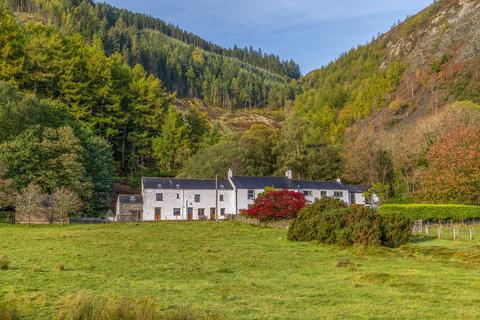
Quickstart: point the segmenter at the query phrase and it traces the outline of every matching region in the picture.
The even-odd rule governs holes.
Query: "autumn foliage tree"
[[[302,193],[286,190],[273,190],[271,191],[267,191],[259,195],[256,199],[253,206],[245,212],[249,216],[256,217],[261,220],[278,219],[290,219],[295,217],[302,208],[307,204],[304,196]]]
[[[428,167],[422,177],[420,187],[416,194],[417,200],[442,203],[480,204],[480,195],[478,192],[480,185],[480,128],[469,126],[451,130],[447,132],[434,141],[427,154]]]

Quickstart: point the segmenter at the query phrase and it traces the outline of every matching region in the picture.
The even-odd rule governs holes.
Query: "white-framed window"
[[[310,198],[313,194],[314,193],[310,190],[304,190],[303,192],[304,196],[310,196]]]
[[[180,216],[181,214],[181,209],[179,208],[174,208],[173,211],[173,215],[176,216]]]
[[[247,192],[248,201],[249,200],[254,200],[255,198],[255,190],[251,189],[250,188]]]
[[[180,199],[180,194],[178,192],[176,195],[177,200],[178,199]]]
[[[335,191],[334,193],[334,197],[337,198],[343,198],[343,192],[339,191]]]
[[[156,201],[163,201],[163,193],[157,193],[156,196]]]
[[[225,195],[221,194],[219,196],[219,201],[224,201],[224,196]]]
[[[221,216],[225,216],[225,208],[221,208],[220,210],[220,214]]]
[[[327,191],[322,191],[320,192],[321,198],[327,197]]]
[[[200,194],[195,194],[194,199],[195,202],[200,202],[201,196],[200,198]]]

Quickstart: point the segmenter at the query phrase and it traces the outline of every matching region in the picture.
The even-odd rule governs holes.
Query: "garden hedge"
[[[386,204],[381,206],[379,210],[382,215],[398,214],[403,215],[411,219],[416,220],[456,220],[480,218],[480,206],[461,205],[449,204]]]

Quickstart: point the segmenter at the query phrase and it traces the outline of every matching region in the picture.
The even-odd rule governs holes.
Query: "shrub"
[[[382,215],[382,238],[381,240],[384,246],[395,247],[406,243],[409,241],[411,233],[412,221],[409,217],[403,215],[397,214],[391,214],[389,215]]]
[[[480,206],[459,205],[449,204],[387,204],[381,206],[379,210],[382,215],[387,215],[396,214],[405,216],[413,220],[447,220],[451,219],[456,220],[467,219],[480,218]]]
[[[265,192],[258,196],[255,200],[253,207],[247,210],[246,215],[256,217],[261,220],[278,219],[288,219],[295,218],[300,210],[305,207],[306,203],[305,197],[302,193],[286,190],[274,190]]]
[[[24,318],[22,316],[15,304],[0,301],[0,319],[3,320],[19,320]]]
[[[339,208],[346,208],[346,204],[342,201],[334,198],[324,197],[312,204],[305,207],[299,212],[297,216],[290,225],[288,232],[288,239],[295,241],[311,241],[317,239],[317,226],[319,222],[319,214],[322,212]],[[329,222],[332,224],[336,223],[335,217],[324,216],[323,219],[332,218]]]
[[[0,269],[3,270],[8,270],[9,268],[9,261],[7,256],[6,255],[1,258],[0,259]]]
[[[330,200],[325,203],[309,206],[305,208],[301,211],[293,222],[288,234],[288,239],[296,241],[309,241],[316,240],[323,243],[330,244],[336,244],[344,246],[352,245],[373,246],[377,246],[382,245],[392,247],[396,247],[408,241],[410,237],[411,229],[411,224],[409,219],[401,216],[393,215],[388,217],[384,217],[378,214],[375,210],[362,207],[353,207],[345,208],[345,204],[336,202]]]
[[[360,207],[352,207],[345,209],[340,209],[334,210],[339,217],[340,221],[340,229],[335,230],[336,236],[336,243],[343,246],[351,245],[378,246],[382,244],[381,241],[382,236],[381,219],[377,212],[371,209]]]

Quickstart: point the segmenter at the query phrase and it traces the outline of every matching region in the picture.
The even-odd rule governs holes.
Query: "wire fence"
[[[457,221],[453,220],[445,221],[440,220],[438,221],[424,221],[420,220],[416,221],[412,229],[413,235],[419,237],[426,237],[458,241],[469,241],[480,240],[480,220],[470,219],[472,220],[467,220]]]

